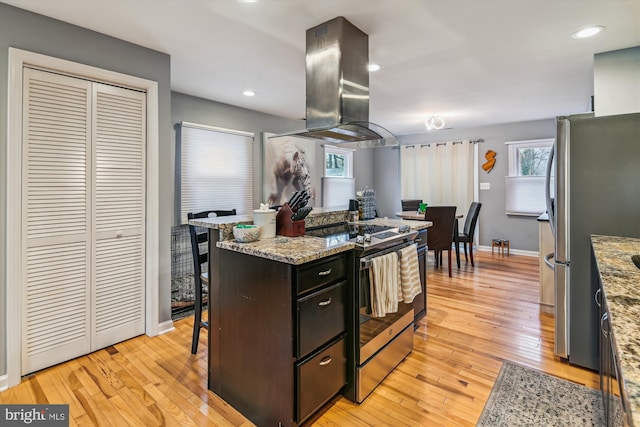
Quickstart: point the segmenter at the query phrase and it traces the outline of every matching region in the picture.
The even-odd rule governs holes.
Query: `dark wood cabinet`
[[[346,304],[348,288],[353,286],[349,262],[353,263],[351,251],[297,266],[227,250],[219,250],[220,270],[218,329],[210,332],[216,339],[209,356],[210,369],[217,367],[219,373],[212,373],[209,388],[258,426],[297,426],[339,392],[346,382]]]
[[[600,323],[599,328],[599,358],[600,386],[602,393],[605,422],[605,427],[628,425],[632,425],[631,414],[628,408],[628,400],[620,373],[615,337],[611,325],[607,303],[594,255],[592,250],[591,269],[591,280],[597,290],[594,295],[595,301],[599,308]]]
[[[605,299],[600,297],[600,384],[602,394],[606,426],[620,426],[624,417],[624,399],[621,399],[622,391],[619,375],[616,347],[608,315],[608,311]],[[595,299],[598,300],[598,294]]]
[[[322,289],[310,295],[297,299],[297,317],[296,328],[297,348],[296,357],[302,357],[337,336],[345,332],[345,312],[346,308],[345,297],[346,279]]]
[[[306,419],[323,405],[346,384],[346,363],[345,336],[341,335],[338,339],[296,363],[296,414],[295,419],[299,422]]]

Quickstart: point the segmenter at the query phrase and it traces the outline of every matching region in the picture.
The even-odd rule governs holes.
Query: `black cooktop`
[[[347,240],[356,238],[358,235],[363,236],[366,234],[373,234],[394,228],[389,226],[354,224],[342,223],[305,230],[305,234],[310,236],[319,237],[332,237],[343,236]]]
[[[417,232],[411,231],[410,227],[403,225],[399,227],[395,227],[387,225],[379,225],[355,223],[342,223],[319,227],[306,230],[305,235],[326,238],[328,247],[349,242],[355,243],[364,253],[375,250],[382,249],[410,240],[415,239]]]

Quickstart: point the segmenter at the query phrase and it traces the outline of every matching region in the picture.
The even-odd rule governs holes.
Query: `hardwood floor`
[[[338,395],[309,421],[305,426],[474,426],[481,413],[503,361],[507,360],[594,388],[598,387],[598,373],[571,366],[553,357],[553,316],[540,313],[538,303],[538,259],[533,257],[492,255],[488,252],[476,252],[474,269],[463,261],[461,269],[454,268],[453,277],[449,279],[446,268],[433,269],[433,256],[429,257],[428,280],[428,316],[420,322],[414,337],[414,350],[361,405],[355,404]],[[206,331],[202,331],[198,354],[190,355],[191,318],[175,321],[176,331],[153,338],[142,336],[36,373],[24,379],[20,385],[0,393],[0,404],[68,403],[70,407],[70,426],[247,426],[253,424],[207,389],[206,378]]]

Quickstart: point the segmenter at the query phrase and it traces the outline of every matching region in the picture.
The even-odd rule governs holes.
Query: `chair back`
[[[481,206],[481,203],[477,202],[472,202],[469,208],[465,222],[463,230],[463,234],[468,237],[472,237],[474,233],[478,218]]]
[[[420,203],[422,203],[422,199],[404,199],[400,201],[402,206],[402,211],[418,211]]]
[[[202,228],[191,225],[189,225],[193,260],[194,264],[194,276],[198,281],[202,273],[202,265],[208,261],[208,253],[200,250],[200,244],[207,242],[208,238],[207,230]],[[215,216],[225,216],[236,215],[236,209],[230,210],[210,210],[194,213],[188,213],[187,216],[189,220],[194,219],[208,218],[211,214],[215,214]]]
[[[427,245],[429,250],[448,250],[452,248],[454,226],[456,210],[456,206],[428,206],[425,215],[425,220],[433,222],[433,225],[427,229]]]

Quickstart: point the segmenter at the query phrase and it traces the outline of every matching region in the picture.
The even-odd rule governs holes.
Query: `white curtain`
[[[429,205],[456,205],[458,214],[465,214],[474,198],[474,144],[467,140],[401,146],[401,199],[421,199]]]

